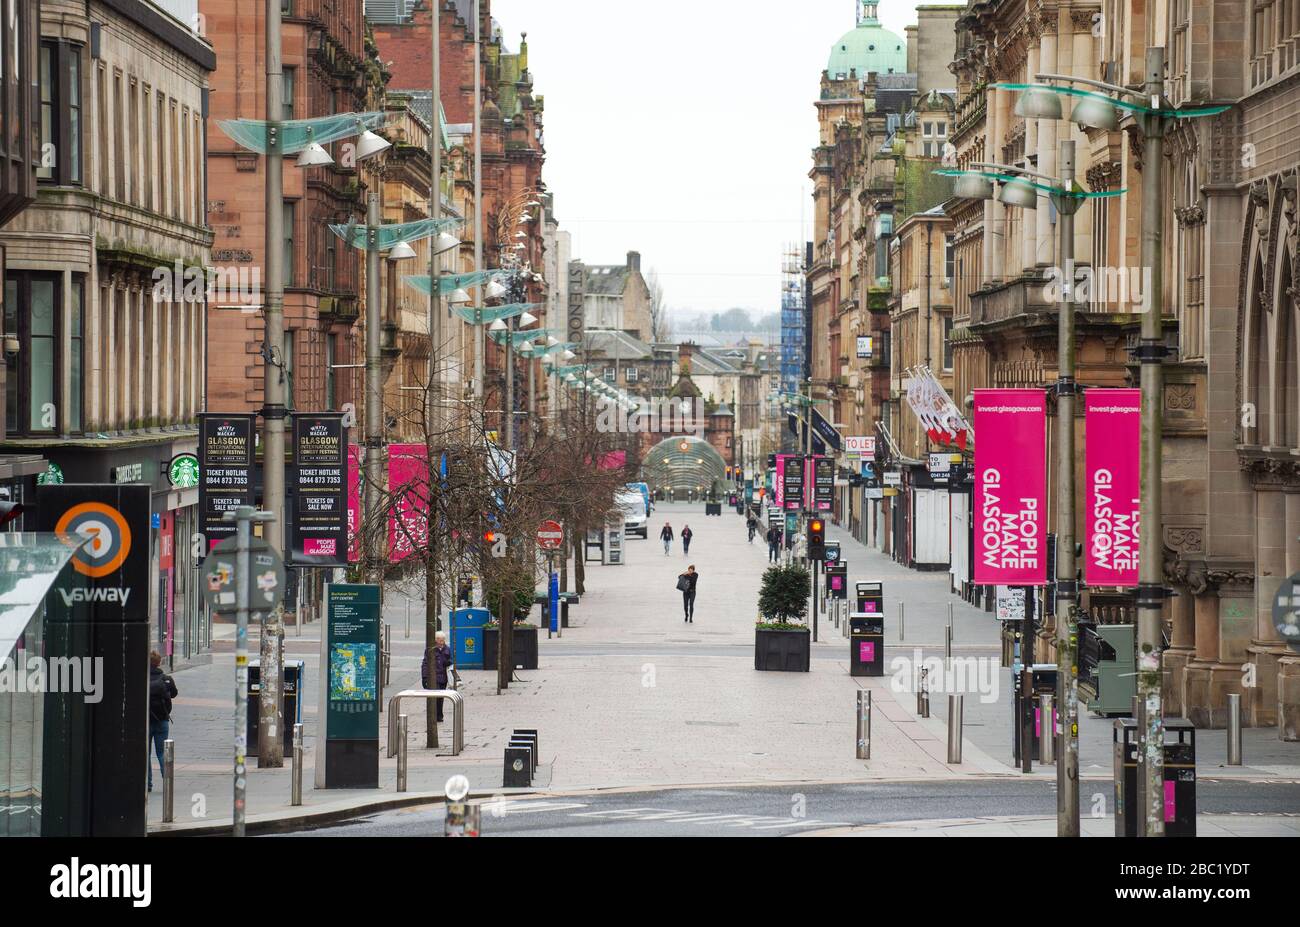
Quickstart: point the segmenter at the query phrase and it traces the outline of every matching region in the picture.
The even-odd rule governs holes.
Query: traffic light
[[[19,517],[24,511],[24,506],[20,503],[9,501],[0,501],[0,528],[13,521]]]
[[[491,556],[495,558],[502,558],[506,556],[506,550],[507,542],[506,538],[503,534],[490,530],[484,532],[483,539],[484,545],[490,549]]]
[[[813,518],[808,522],[807,537],[807,555],[810,560],[823,560],[825,555],[825,525],[823,520],[819,518]]]

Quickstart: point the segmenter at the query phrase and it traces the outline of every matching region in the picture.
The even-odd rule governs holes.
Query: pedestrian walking
[[[161,775],[165,777],[166,771],[164,764],[164,743],[169,736],[172,699],[178,696],[178,690],[171,676],[165,674],[161,668],[162,656],[155,650],[150,652],[149,707],[149,735],[151,744],[157,756]],[[152,760],[148,765],[148,790],[152,792]]]
[[[684,554],[689,554],[689,548],[693,533],[689,527],[689,525],[684,525],[681,534]]]
[[[673,531],[669,523],[665,522],[659,536],[664,545],[664,551],[666,556],[670,554],[672,544],[674,537]]]
[[[428,669],[428,654],[423,658],[421,668],[421,678],[423,688],[445,690],[448,686],[449,671],[452,667],[453,661],[452,655],[447,643],[445,631],[438,631],[435,635],[435,644],[434,653],[435,661],[433,685],[430,685],[430,681]],[[444,699],[435,699],[436,707],[436,721],[443,722],[443,705]]]
[[[694,565],[690,565],[685,573],[679,575],[677,582],[677,589],[683,593],[684,622],[693,623],[693,614],[698,578],[698,574]]]
[[[779,562],[782,537],[781,529],[773,524],[768,530],[766,537],[769,549],[769,562]]]

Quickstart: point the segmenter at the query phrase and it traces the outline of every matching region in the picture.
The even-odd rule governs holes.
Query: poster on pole
[[[773,489],[774,504],[779,508],[784,509],[784,476],[785,462],[788,455],[778,454],[775,459],[774,476],[768,475]]]
[[[425,444],[394,444],[389,446],[388,475],[388,488],[395,500],[388,522],[389,559],[393,562],[404,560],[418,550],[424,550],[428,541],[428,515],[430,492],[428,469],[428,450]]]
[[[782,496],[784,503],[784,508],[788,510],[797,510],[804,508],[806,482],[805,465],[805,458],[794,455],[787,455],[784,463]]]
[[[834,493],[835,463],[831,457],[815,457],[813,463],[813,480],[814,508],[819,511],[830,511],[833,505]]]
[[[324,412],[320,413],[293,413],[292,420],[294,459],[293,482],[293,513],[289,554],[293,565],[324,566],[346,566],[349,513],[345,490],[346,442],[343,412]]]
[[[996,590],[996,614],[999,621],[1024,621],[1026,614],[1026,590],[1022,587],[1015,587],[999,586]]]
[[[979,389],[974,392],[974,426],[977,439],[975,467],[976,560],[974,582],[987,585],[1036,586],[1046,585],[1046,395],[1043,389]]]
[[[225,537],[233,537],[236,531],[235,522],[224,522],[224,515],[241,505],[253,505],[254,416],[249,414],[200,413],[199,467],[200,529],[205,540],[203,549],[205,554]]]
[[[1089,389],[1085,396],[1085,522],[1086,530],[1084,576],[1089,586],[1136,587],[1139,578],[1141,390],[1126,389]]]

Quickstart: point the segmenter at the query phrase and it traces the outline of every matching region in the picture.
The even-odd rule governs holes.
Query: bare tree
[[[667,313],[668,309],[663,286],[656,270],[651,269],[646,279],[650,302],[651,340],[658,343],[664,343],[669,341],[671,337],[671,326]]]

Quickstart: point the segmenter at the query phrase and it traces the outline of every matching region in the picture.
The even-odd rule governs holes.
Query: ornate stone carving
[[[1165,389],[1165,409],[1173,411],[1191,411],[1195,409],[1196,403],[1196,392],[1194,384],[1184,383],[1168,383]]]
[[[1202,225],[1205,221],[1205,214],[1203,206],[1199,202],[1188,206],[1180,207],[1176,207],[1174,212],[1179,225],[1184,228],[1192,226]]]
[[[1176,552],[1165,547],[1163,551],[1163,578],[1167,584],[1185,587],[1194,597],[1204,593],[1209,586],[1206,566],[1203,561],[1179,559]]]
[[[1172,551],[1179,554],[1204,553],[1204,533],[1200,527],[1190,526],[1166,526],[1164,530],[1164,543]]]
[[[1250,456],[1241,458],[1241,469],[1246,472],[1254,487],[1274,489],[1300,488],[1300,460],[1271,456]]]

